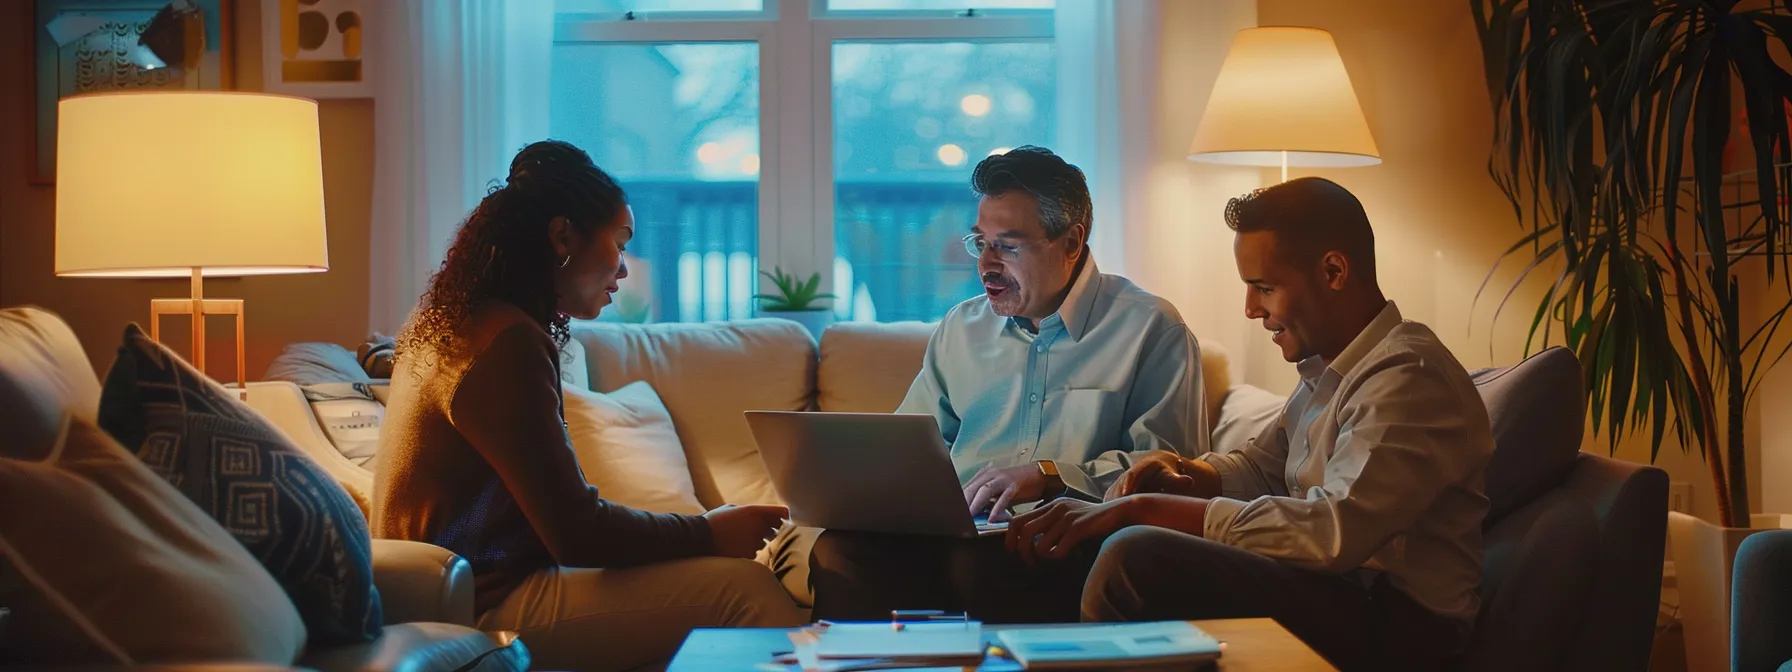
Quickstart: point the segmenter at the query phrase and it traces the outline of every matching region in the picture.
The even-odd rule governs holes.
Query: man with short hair
[[[1208,450],[1198,342],[1172,306],[1123,278],[1099,273],[1089,252],[1092,204],[1082,172],[1045,148],[1026,146],[984,159],[973,172],[972,187],[981,196],[976,222],[964,243],[977,262],[985,293],[953,307],[932,335],[921,370],[897,412],[932,414],[938,421],[961,480],[969,514],[989,513],[991,521],[1007,520],[1010,507],[1067,495],[1095,501],[1143,454],[1195,456]],[[811,561],[816,617],[834,619],[888,618],[891,609],[939,608],[969,611],[972,617],[992,621],[1076,619],[1082,579],[1094,557],[1030,568],[1018,562],[997,537],[965,540],[828,531],[816,542]]]
[[[1467,644],[1479,606],[1483,519],[1488,508],[1482,474],[1493,449],[1488,417],[1468,374],[1429,328],[1403,319],[1376,283],[1373,234],[1359,201],[1341,186],[1319,178],[1302,178],[1231,200],[1226,211],[1240,275],[1247,287],[1246,315],[1262,321],[1287,361],[1297,362],[1302,379],[1278,420],[1238,452],[1197,456],[1155,455],[1136,461],[1104,505],[1059,501],[1019,516],[1012,522],[1006,541],[1024,556],[1052,558],[1070,554],[1081,542],[1106,538],[1083,592],[1083,618],[1098,621],[1272,617],[1342,670],[1445,669]]]

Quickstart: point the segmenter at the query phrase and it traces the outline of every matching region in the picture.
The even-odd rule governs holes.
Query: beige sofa
[[[509,632],[486,633],[473,628],[473,580],[467,562],[445,549],[416,542],[373,540],[372,567],[386,625],[378,639],[366,644],[308,648],[295,664],[316,670],[406,670],[416,672],[436,670],[514,670],[528,666],[527,649]],[[72,330],[58,316],[34,307],[0,309],[0,429],[0,441],[12,450],[0,450],[1,455],[37,455],[50,437],[19,433],[21,428],[59,425],[62,417],[72,416],[92,422],[97,418],[102,384]],[[302,417],[284,416],[279,423],[289,432],[310,414],[300,398]],[[318,446],[301,442],[315,456]],[[262,386],[262,390],[283,390],[277,386]],[[147,612],[141,617],[152,620],[157,615]]]
[[[746,410],[809,410],[888,413],[898,406],[919,368],[933,325],[921,323],[840,323],[827,328],[818,344],[800,324],[779,318],[696,324],[625,325],[602,323],[576,325],[566,355],[566,382],[605,393],[635,381],[648,381],[665,403],[686,452],[698,498],[702,505],[780,503],[743,416]],[[250,383],[249,404],[271,418],[351,490],[371,492],[372,474],[334,451],[297,386],[282,382]],[[1208,418],[1218,418],[1229,382],[1226,354],[1215,345],[1202,344],[1202,365]]]

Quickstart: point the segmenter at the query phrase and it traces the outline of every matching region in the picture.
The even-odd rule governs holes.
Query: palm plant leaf
[[[1501,256],[1476,293],[1478,302],[1506,256],[1527,256],[1526,265],[1494,311],[1496,321],[1519,286],[1539,267],[1560,261],[1560,275],[1546,289],[1532,320],[1525,350],[1552,342],[1557,323],[1564,342],[1581,356],[1591,418],[1616,447],[1622,436],[1648,425],[1652,460],[1671,432],[1684,449],[1698,448],[1713,471],[1726,523],[1747,514],[1747,481],[1741,427],[1745,406],[1767,372],[1792,349],[1784,324],[1792,300],[1745,331],[1740,320],[1744,288],[1735,267],[1746,258],[1766,258],[1768,278],[1792,288],[1784,265],[1789,211],[1781,196],[1792,191],[1792,134],[1786,112],[1792,100],[1792,76],[1773,57],[1773,49],[1792,48],[1792,18],[1781,3],[1740,11],[1736,0],[1470,0],[1496,123],[1488,171],[1527,232]],[[1726,204],[1725,186],[1742,187],[1724,152],[1732,146],[1752,153],[1753,192]],[[1747,142],[1735,142],[1733,95],[1748,126]]]

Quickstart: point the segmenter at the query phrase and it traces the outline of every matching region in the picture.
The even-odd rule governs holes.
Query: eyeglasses
[[[1001,257],[1009,259],[1017,258],[1020,253],[1024,248],[1045,244],[1050,241],[1038,241],[1027,243],[1016,243],[997,241],[989,241],[983,238],[979,234],[971,233],[962,238],[967,253],[974,258],[980,259],[988,249],[994,249]]]

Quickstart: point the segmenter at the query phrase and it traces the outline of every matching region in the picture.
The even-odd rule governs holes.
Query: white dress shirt
[[[1203,531],[1206,538],[1319,571],[1346,574],[1366,583],[1384,572],[1395,587],[1429,609],[1469,627],[1477,612],[1482,553],[1481,526],[1489,505],[1483,489],[1483,471],[1494,448],[1484,404],[1466,371],[1428,327],[1404,320],[1391,302],[1329,365],[1315,356],[1298,364],[1302,379],[1279,420],[1237,452],[1198,457],[1218,468],[1224,496],[1210,500]]]

